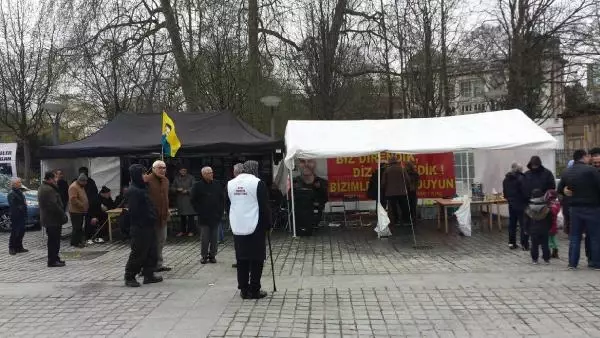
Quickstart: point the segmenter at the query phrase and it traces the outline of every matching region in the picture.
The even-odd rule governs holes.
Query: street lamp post
[[[265,96],[260,99],[260,100],[265,106],[270,107],[271,116],[270,117],[270,134],[271,138],[275,139],[275,130],[274,111],[276,107],[280,104],[281,100],[281,98],[276,96]]]
[[[67,108],[65,105],[56,103],[46,103],[41,107],[48,111],[52,122],[52,137],[53,145],[58,145],[59,143],[60,118],[62,114]]]

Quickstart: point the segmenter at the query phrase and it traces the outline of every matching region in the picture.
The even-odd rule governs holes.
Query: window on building
[[[484,85],[483,81],[478,79],[479,80],[474,80],[471,82],[472,86],[473,97],[483,97],[484,93]]]
[[[463,97],[470,97],[472,96],[471,87],[471,81],[469,80],[465,80],[467,81],[461,81],[460,84],[460,96]]]
[[[458,196],[463,196],[466,194],[470,194],[471,189],[471,185],[474,179],[474,158],[472,152],[458,152],[454,154],[454,166],[456,181],[456,192]]]

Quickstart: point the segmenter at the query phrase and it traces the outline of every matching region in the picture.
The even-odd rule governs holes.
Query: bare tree
[[[51,2],[1,0],[0,5],[0,61],[0,122],[13,132],[23,147],[24,155],[24,163],[23,176],[29,179],[29,169],[31,165],[31,143],[43,126],[44,113],[43,106],[66,68],[65,64],[60,57],[60,48],[58,40],[59,33],[57,27],[50,19],[54,10]]]

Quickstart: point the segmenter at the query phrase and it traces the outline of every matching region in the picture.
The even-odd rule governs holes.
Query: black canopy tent
[[[184,112],[169,114],[175,124],[177,135],[182,144],[178,156],[196,153],[265,153],[283,147],[283,141],[274,139],[261,133],[229,112],[210,112],[196,113]],[[85,139],[78,141],[56,146],[42,147],[38,155],[43,159],[123,156],[156,153],[161,152],[161,136],[162,114],[126,114],[119,115],[100,130]]]
[[[77,168],[84,165],[89,167],[91,175],[99,186],[104,184],[117,193],[122,182],[127,182],[126,167],[132,163],[151,162],[160,156],[161,142],[162,114],[132,114],[124,113],[118,115],[104,127],[85,139],[61,145],[40,148],[39,155],[43,172],[50,169],[62,168],[68,179],[74,179],[77,174]],[[169,114],[175,125],[176,133],[182,145],[173,161],[166,161],[169,166],[174,169],[178,163],[187,167],[193,175],[199,176],[199,169],[204,165],[211,165],[215,171],[216,179],[226,180],[231,162],[240,159],[255,159],[262,163],[263,178],[267,179],[272,169],[270,165],[273,151],[284,148],[283,141],[274,139],[261,133],[229,112],[181,112]],[[216,158],[223,158],[217,162]]]

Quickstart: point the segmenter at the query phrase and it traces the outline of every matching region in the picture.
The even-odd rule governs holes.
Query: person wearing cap
[[[89,224],[89,231],[93,232],[89,238],[87,244],[100,243],[104,243],[108,235],[108,216],[107,211],[116,208],[115,203],[111,196],[111,190],[103,185],[98,195],[98,202],[90,206],[88,214],[89,214],[91,220],[96,219],[95,226]],[[87,230],[87,223],[86,226],[86,231]]]
[[[259,163],[255,161],[245,161],[243,173],[228,182],[227,187],[227,205],[231,227],[234,237],[234,245],[237,263],[237,277],[241,298],[246,299],[260,299],[266,297],[267,293],[261,290],[261,280],[263,267],[266,256],[266,243],[265,239],[267,231],[271,228],[272,223],[267,184],[258,178]]]
[[[69,211],[71,218],[72,227],[71,246],[82,248],[85,247],[83,235],[83,224],[89,210],[89,201],[85,189],[88,179],[89,178],[83,173],[79,175],[76,181],[71,184],[68,191],[69,197]]]
[[[569,203],[570,207],[569,252],[569,269],[576,269],[579,262],[581,241],[585,230],[588,237],[589,235],[590,254],[589,267],[595,269],[600,269],[600,172],[595,168],[588,165],[590,157],[585,150],[576,150],[573,156],[575,164],[564,172],[558,187],[558,192],[563,194],[566,186],[572,193]]]
[[[61,197],[56,182],[55,172],[49,171],[44,174],[44,180],[38,190],[38,199],[40,214],[40,223],[46,229],[47,237],[47,267],[65,267],[65,262],[59,258],[62,225],[69,221],[63,207]]]
[[[518,247],[516,240],[517,226],[520,226],[520,241],[522,246],[526,247],[526,235],[524,221],[524,211],[528,202],[528,198],[523,193],[524,175],[522,172],[522,165],[514,161],[511,165],[510,171],[505,176],[503,183],[503,192],[504,198],[508,201],[509,211],[509,229],[508,233],[509,237],[508,242],[510,249],[517,249]]]

